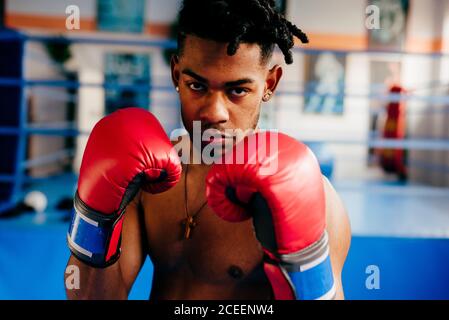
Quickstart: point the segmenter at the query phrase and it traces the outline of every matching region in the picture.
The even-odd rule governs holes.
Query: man
[[[188,162],[181,165],[156,119],[146,111],[137,109],[121,110],[100,121],[90,136],[83,159],[75,204],[77,210],[69,232],[69,244],[73,254],[67,264],[79,266],[81,279],[80,290],[66,290],[69,299],[126,299],[147,255],[152,259],[154,271],[151,299],[253,299],[298,298],[294,292],[302,290],[290,272],[283,279],[278,267],[284,262],[282,256],[272,252],[265,244],[255,220],[239,217],[232,222],[222,218],[227,213],[214,210],[207,204],[206,191],[217,190],[213,175],[206,180],[213,167],[216,172],[221,168],[215,164],[206,164],[202,158],[199,164],[192,164],[192,159],[211,144],[220,144],[226,140],[236,142],[233,136],[224,135],[230,129],[256,129],[262,102],[269,101],[282,76],[282,66],[269,64],[275,44],[281,49],[288,64],[292,62],[291,51],[294,35],[307,42],[306,36],[297,28],[277,13],[272,0],[185,0],[179,18],[178,54],[171,61],[172,78],[180,97],[183,123],[192,138],[194,121],[200,121],[202,133],[210,129],[220,134],[220,139],[207,141],[198,146],[189,142]],[[309,228],[319,225],[323,228],[318,235],[327,234],[331,269],[326,277],[332,279],[333,297],[340,299],[344,298],[341,280],[341,273],[350,243],[350,228],[344,208],[337,194],[328,181],[319,174],[319,179],[302,179],[307,182],[303,189],[309,195],[301,197],[300,192],[294,201],[302,203],[308,199],[319,205],[310,212],[272,211],[273,215],[285,214],[314,215],[313,226],[302,223],[297,232],[291,233],[292,238],[301,238]],[[314,162],[307,150],[295,159],[289,159],[288,164]],[[276,234],[285,232],[286,226],[276,226]],[[289,293],[279,294],[284,289],[292,283]],[[294,188],[294,181],[288,180],[286,188]],[[292,141],[281,140],[281,146],[289,145]],[[306,150],[300,143],[296,143],[297,150]],[[318,169],[312,165],[315,176]],[[280,167],[286,162],[281,159]]]

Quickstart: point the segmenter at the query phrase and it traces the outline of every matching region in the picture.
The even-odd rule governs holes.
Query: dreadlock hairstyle
[[[266,62],[271,57],[276,43],[282,52],[286,63],[290,65],[293,61],[291,49],[294,45],[294,35],[303,43],[308,43],[307,35],[277,11],[275,5],[275,0],[184,0],[179,14],[178,37],[178,53],[182,54],[183,46],[187,35],[194,35],[205,39],[228,43],[227,54],[232,56],[236,53],[241,43],[257,43],[261,49],[262,62]]]

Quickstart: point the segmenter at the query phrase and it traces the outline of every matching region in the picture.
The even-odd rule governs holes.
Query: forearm
[[[74,199],[74,209],[67,237],[68,246],[74,256],[68,261],[79,269],[79,289],[66,288],[68,299],[126,299],[130,289],[144,260],[140,233],[135,232],[140,226],[136,196],[142,189],[152,193],[160,193],[174,186],[181,177],[182,167],[177,153],[157,118],[149,112],[140,108],[125,108],[112,113],[99,121],[92,130],[83,154],[76,193]],[[125,223],[125,216],[135,216]],[[127,247],[123,252],[127,257],[121,254],[121,247]]]
[[[94,268],[87,265],[72,256],[71,256],[68,262],[68,266],[74,266],[78,268],[79,272],[79,286],[74,286],[66,285],[72,280],[68,277],[73,277],[75,274],[65,274],[66,294],[69,300],[88,300],[118,299],[127,299],[128,295],[128,291],[123,280],[119,261],[106,268]]]

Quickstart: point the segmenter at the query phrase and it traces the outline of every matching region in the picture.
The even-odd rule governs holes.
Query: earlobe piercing
[[[272,94],[272,91],[268,90],[264,95],[263,97],[263,101],[266,102],[269,100]]]

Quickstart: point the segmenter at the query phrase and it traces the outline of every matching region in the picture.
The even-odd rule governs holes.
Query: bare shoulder
[[[349,219],[343,203],[340,197],[327,178],[323,176],[323,180],[326,202],[326,219],[327,227],[326,227],[329,237],[330,256],[335,280],[336,280],[337,290],[337,298],[343,299],[344,298],[341,280],[341,274],[349,249],[351,241],[351,229]]]

